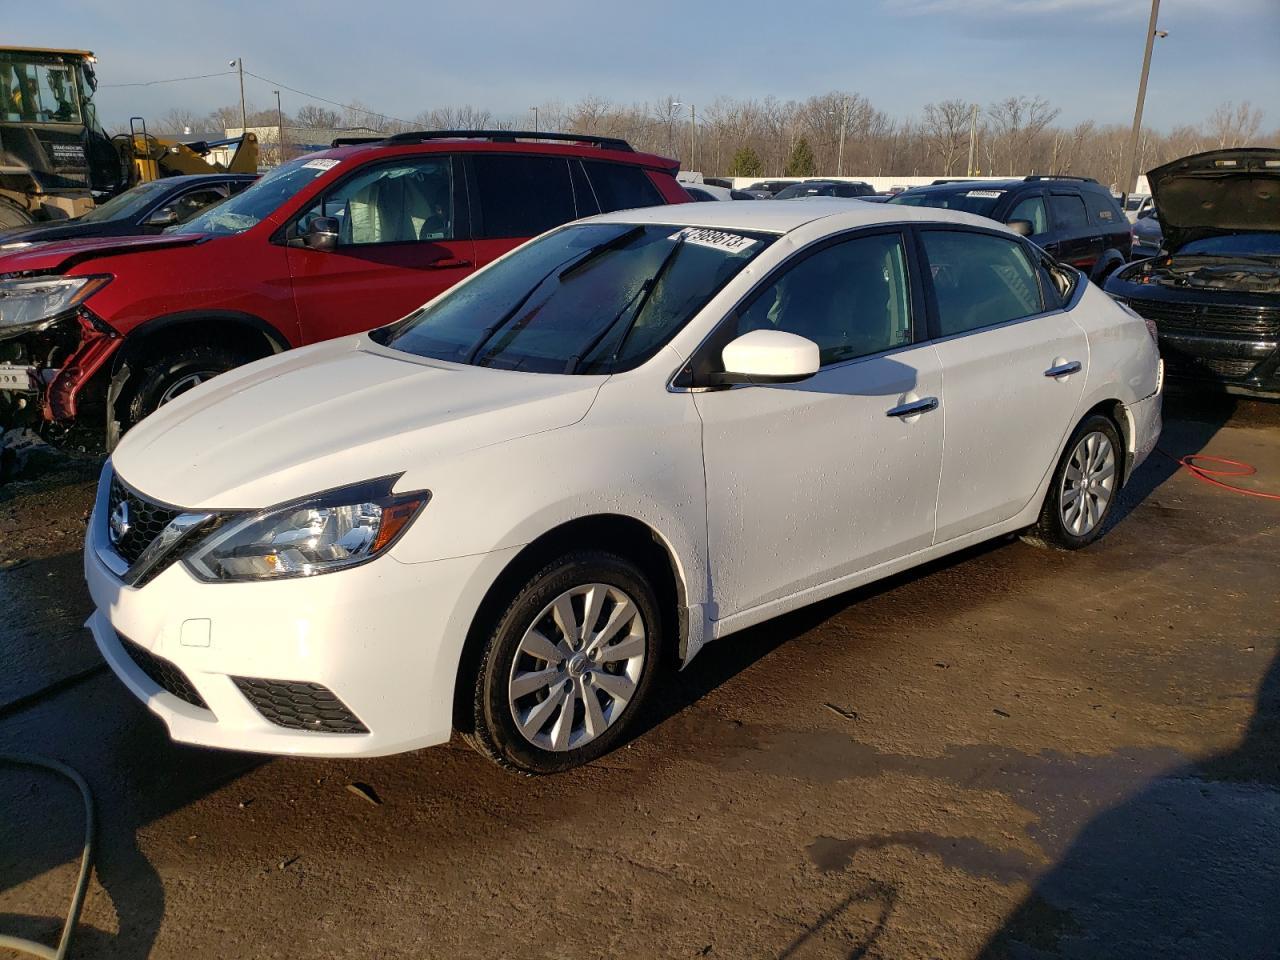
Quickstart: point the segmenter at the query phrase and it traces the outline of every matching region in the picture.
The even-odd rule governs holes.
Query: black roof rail
[[[366,135],[362,136],[356,136],[340,137],[334,138],[331,142],[331,147],[335,148],[345,146],[356,145],[383,141],[385,137],[374,135]]]
[[[506,143],[518,140],[531,140],[590,144],[601,148],[629,152],[635,152],[628,142],[619,138],[570,133],[504,130],[431,130],[399,133],[386,137],[383,142],[400,143],[445,139],[475,139]]]
[[[941,185],[953,183],[968,182],[976,179],[975,178],[967,177],[961,178],[942,178],[933,180],[930,185]]]
[[[1069,180],[1096,183],[1098,182],[1095,178],[1061,174],[1050,174],[1046,175],[1030,175],[1023,178],[1025,182],[1048,180]]]

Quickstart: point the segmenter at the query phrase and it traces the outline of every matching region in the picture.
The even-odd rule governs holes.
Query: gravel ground
[[[264,758],[179,747],[108,672],[79,625],[89,610],[77,559],[96,461],[61,459],[36,477],[0,487],[0,746],[58,756],[82,770],[97,794],[102,848],[73,955],[96,957],[511,957],[1260,958],[1280,955],[1280,503],[1214,490],[1157,456],[1132,480],[1113,530],[1089,551],[1062,555],[1003,540],[710,645],[685,672],[667,679],[637,738],[597,764],[564,776],[530,780],[503,774],[457,743],[400,757],[346,762]],[[76,795],[52,777],[0,768],[0,931],[54,940],[75,874],[80,826]],[[1173,399],[1163,447],[1246,459],[1260,471],[1242,484],[1280,492],[1280,405]]]

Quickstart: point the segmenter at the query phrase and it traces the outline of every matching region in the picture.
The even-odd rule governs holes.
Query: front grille
[[[368,729],[332,691],[318,683],[285,681],[255,678],[231,677],[236,686],[265,719],[278,726],[299,730],[339,734],[368,734]]]
[[[1210,304],[1129,298],[1128,303],[1139,314],[1156,322],[1159,327],[1174,330],[1208,334],[1219,333],[1252,336],[1264,339],[1273,339],[1280,335],[1280,309],[1272,307],[1252,307],[1223,304]]]
[[[121,636],[122,647],[137,666],[154,682],[163,689],[189,704],[201,708],[208,709],[207,704],[183,672],[171,662],[154,654],[127,638]]]
[[[1203,357],[1182,353],[1174,354],[1168,351],[1166,358],[1169,374],[1181,376],[1206,376],[1230,378],[1241,378],[1247,376],[1258,362],[1254,358]]]
[[[109,535],[113,524],[123,503],[127,512],[127,523],[124,534],[117,539],[111,538],[112,547],[131,567],[151,543],[181,512],[163,505],[147,500],[125,486],[118,478],[113,476],[109,497],[107,520]]]

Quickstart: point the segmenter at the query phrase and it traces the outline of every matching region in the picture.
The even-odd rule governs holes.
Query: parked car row
[[[676,162],[634,151],[622,140],[571,135],[540,135],[535,143],[504,132],[459,134],[425,132],[340,147],[285,163],[239,193],[159,236],[130,236],[44,243],[0,254],[0,391],[40,408],[45,420],[63,424],[76,418],[87,398],[105,409],[108,446],[148,414],[206,380],[237,366],[294,347],[366,330],[396,320],[536,234],[571,220],[613,210],[689,201],[689,195],[675,182]]]

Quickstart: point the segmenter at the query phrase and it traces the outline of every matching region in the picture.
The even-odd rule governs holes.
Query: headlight
[[[51,322],[76,307],[111,279],[104,276],[83,277],[37,277],[0,281],[0,333],[8,335],[42,329]]]
[[[227,518],[220,529],[183,560],[196,577],[208,581],[244,581],[312,576],[368,562],[392,545],[430,498],[427,491],[393,495],[390,491],[398,477],[389,477],[319,494],[311,498],[258,513]]]

